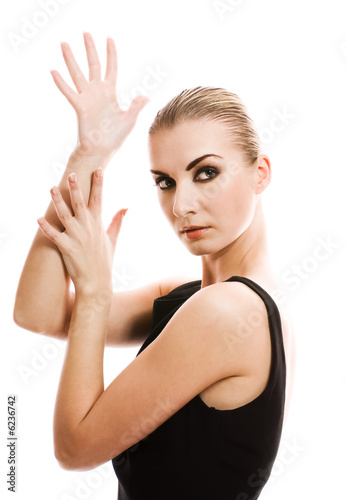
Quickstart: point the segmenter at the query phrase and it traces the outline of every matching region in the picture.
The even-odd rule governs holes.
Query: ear
[[[257,185],[256,189],[255,194],[260,194],[266,189],[269,184],[271,180],[271,164],[267,155],[261,154],[258,158],[256,162],[257,181]]]

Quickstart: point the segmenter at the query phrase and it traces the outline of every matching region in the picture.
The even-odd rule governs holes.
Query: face
[[[221,122],[205,120],[183,122],[170,129],[162,130],[149,137],[149,151],[151,163],[151,171],[157,187],[160,204],[164,213],[178,236],[192,254],[197,255],[217,254],[226,250],[236,239],[246,231],[254,217],[258,187],[258,174],[256,168],[246,166],[241,152],[232,145],[225,125]]]

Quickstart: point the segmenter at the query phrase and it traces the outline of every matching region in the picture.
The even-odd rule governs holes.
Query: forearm
[[[76,111],[78,122],[78,145],[76,149],[83,157],[75,154],[71,157],[59,186],[62,196],[67,206],[71,208],[67,178],[70,173],[76,172],[84,200],[87,205],[90,193],[92,173],[99,167],[104,168],[111,158],[120,148],[135,124],[139,113],[146,103],[148,98],[141,96],[135,96],[128,110],[122,110],[118,103],[116,92],[117,60],[115,45],[113,39],[107,38],[107,63],[105,79],[101,80],[101,68],[94,42],[90,34],[84,32],[84,40],[89,66],[89,81],[81,72],[70,48],[67,43],[60,44],[65,62],[76,89],[74,91],[55,69],[51,73],[55,84]],[[29,330],[62,338],[66,338],[73,305],[73,295],[70,291],[70,280],[61,255],[55,244],[48,240],[39,228],[35,236],[22,271],[17,291],[13,317],[18,325]],[[56,214],[54,206],[51,202],[44,216],[46,223],[63,233],[64,228]]]
[[[72,307],[70,288],[71,281],[63,262],[62,256],[55,244],[48,240],[42,232],[38,229],[25,262],[21,275],[17,291],[14,312],[14,319],[19,326],[38,332],[57,336],[65,339],[71,315]],[[77,174],[85,202],[87,203],[90,193],[92,173],[100,166],[104,168],[110,159],[105,156],[82,157],[75,153],[70,157],[65,171],[59,184],[59,188],[63,198],[68,207],[71,207],[67,178],[69,174],[73,172]],[[53,203],[51,201],[44,215],[47,221],[60,231],[65,230],[57,216]]]
[[[67,349],[58,389],[54,417],[54,436],[56,457],[63,462],[66,450],[71,449],[71,444],[78,434],[77,428],[89,412],[104,390],[103,367],[103,359],[107,327],[112,294],[111,285],[101,287],[93,294],[84,295],[76,293],[76,298],[72,314],[67,343]]]

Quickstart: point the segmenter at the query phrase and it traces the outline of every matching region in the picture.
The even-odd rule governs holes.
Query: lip
[[[190,239],[194,239],[198,238],[204,234],[209,228],[210,227],[196,226],[185,226],[181,231],[181,232],[186,238]]]
[[[195,226],[191,225],[193,226],[188,226],[182,227],[184,228],[180,231],[183,232],[189,231],[191,230],[204,229],[207,227],[203,226]]]

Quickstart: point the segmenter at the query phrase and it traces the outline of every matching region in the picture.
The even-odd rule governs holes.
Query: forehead
[[[164,162],[166,164],[172,161],[177,162],[188,163],[194,159],[207,153],[212,153],[220,155],[229,154],[235,149],[231,142],[230,136],[224,123],[219,121],[203,120],[185,121],[176,125],[172,128],[163,129],[149,137],[149,152],[152,165],[153,164]]]

